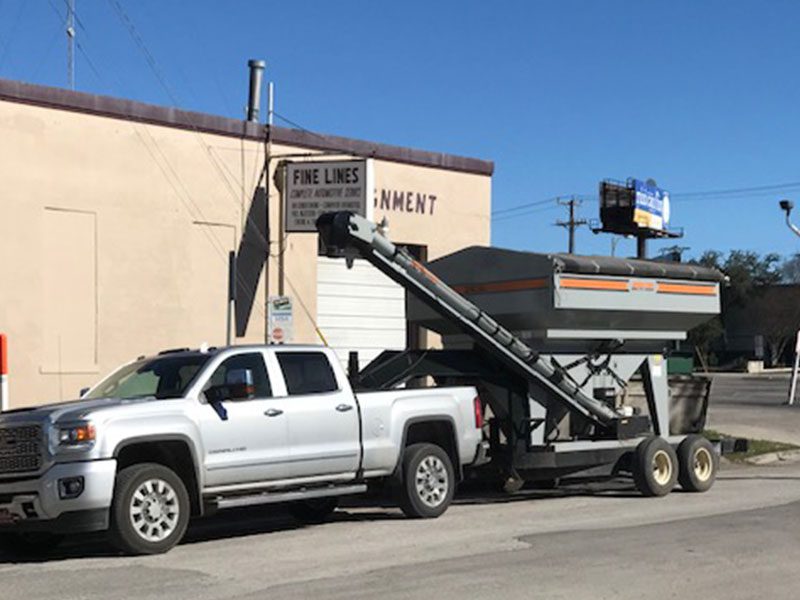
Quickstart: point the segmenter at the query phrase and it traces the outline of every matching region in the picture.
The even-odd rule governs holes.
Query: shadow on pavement
[[[303,523],[293,518],[282,505],[264,505],[253,507],[227,510],[214,515],[192,521],[181,546],[258,535],[296,530],[324,525]],[[601,498],[631,498],[639,495],[629,482],[623,480],[598,483],[568,483],[556,489],[548,490],[526,488],[510,495],[498,489],[497,485],[465,483],[453,503],[464,506],[502,504],[582,496]],[[53,549],[37,555],[22,555],[17,551],[0,546],[0,563],[40,563],[52,561],[87,558],[107,558],[121,555],[106,540],[105,533],[74,536]],[[393,520],[401,520],[405,518],[394,502],[385,497],[366,497],[343,499],[341,506],[325,523],[369,522]]]

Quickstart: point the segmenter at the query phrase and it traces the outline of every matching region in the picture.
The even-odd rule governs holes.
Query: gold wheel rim
[[[671,479],[673,470],[672,460],[666,451],[662,450],[659,450],[654,454],[652,463],[653,469],[653,474],[655,482],[660,485],[665,485],[669,483]]]
[[[707,482],[711,476],[713,469],[713,460],[709,451],[705,448],[698,448],[694,454],[693,467],[694,473],[696,477],[700,482]]]

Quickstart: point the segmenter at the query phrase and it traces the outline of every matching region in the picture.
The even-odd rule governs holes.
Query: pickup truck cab
[[[311,346],[235,346],[216,349],[168,351],[124,365],[74,401],[0,413],[0,536],[17,544],[54,544],[61,536],[75,532],[109,530],[111,540],[126,553],[151,554],[167,551],[182,539],[190,518],[223,508],[288,501],[295,516],[318,521],[333,511],[340,496],[364,493],[371,482],[392,488],[404,513],[412,517],[439,517],[448,507],[464,467],[484,460],[480,400],[474,387],[391,390],[355,394],[331,349]]]

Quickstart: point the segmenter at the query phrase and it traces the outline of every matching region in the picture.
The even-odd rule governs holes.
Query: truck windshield
[[[106,398],[120,398],[127,399],[140,397],[173,398],[183,396],[187,389],[210,356],[205,354],[192,354],[194,355],[168,356],[140,360],[122,367],[93,387],[84,397],[89,399]]]

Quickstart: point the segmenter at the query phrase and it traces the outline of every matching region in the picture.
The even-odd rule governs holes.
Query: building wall
[[[268,270],[269,294],[278,293],[278,225],[279,195],[270,178],[267,195],[257,187],[264,162],[264,143],[255,137],[215,134],[198,128],[170,126],[0,99],[0,203],[0,332],[8,334],[11,407],[77,397],[77,391],[125,361],[166,348],[224,343],[228,251],[239,251],[240,296],[249,297],[238,308],[237,342],[263,342],[266,323],[264,265]],[[377,159],[375,218],[388,217],[391,237],[400,242],[427,245],[431,259],[467,245],[489,243],[491,175]],[[295,342],[320,342],[315,330],[317,234],[291,234],[286,237],[284,291],[295,299]],[[273,144],[272,155],[314,151],[304,146]],[[270,223],[268,234],[262,226],[267,209]]]

